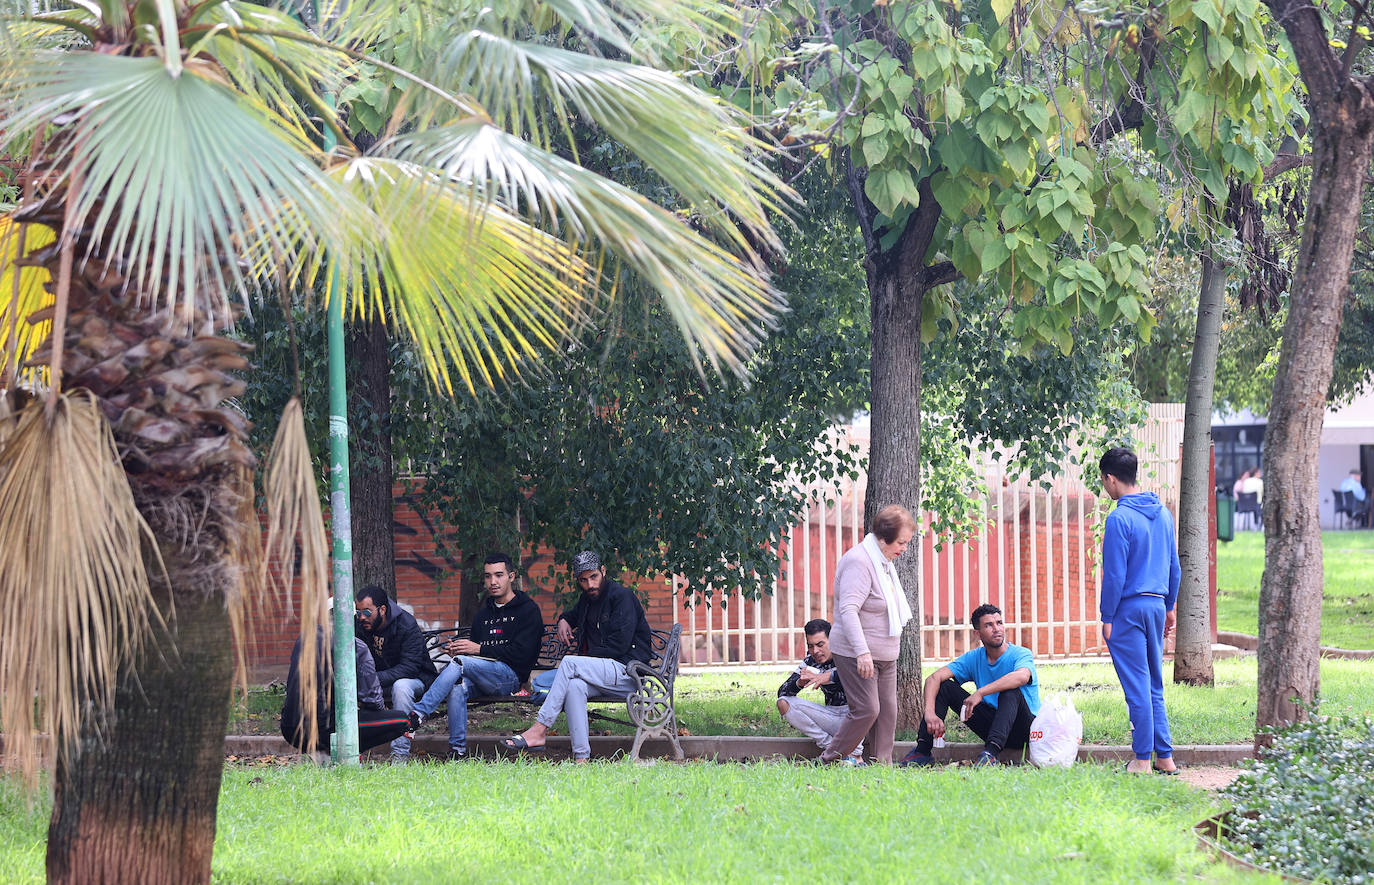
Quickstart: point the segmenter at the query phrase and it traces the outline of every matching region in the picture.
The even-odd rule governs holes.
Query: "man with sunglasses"
[[[390,707],[406,716],[438,674],[429,658],[420,626],[409,612],[395,608],[383,588],[374,585],[363,588],[355,596],[356,629],[359,637],[369,648],[377,670],[377,677],[382,689],[390,698]],[[409,737],[401,736],[391,742],[392,760],[398,762],[409,761],[411,742]]]

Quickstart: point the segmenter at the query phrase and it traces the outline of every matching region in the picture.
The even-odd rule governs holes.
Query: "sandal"
[[[531,746],[523,735],[516,735],[502,740],[501,744],[505,749],[518,752],[542,752],[546,749],[544,744]]]
[[[1152,769],[1153,773],[1170,776],[1178,776],[1183,767],[1180,763],[1175,762],[1176,767],[1172,770],[1167,770],[1160,767],[1156,764],[1152,762]]]

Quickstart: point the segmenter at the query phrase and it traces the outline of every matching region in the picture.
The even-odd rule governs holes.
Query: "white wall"
[[[1320,449],[1319,460],[1319,482],[1321,523],[1324,528],[1337,528],[1332,490],[1338,487],[1352,468],[1359,466],[1359,444],[1323,444]]]

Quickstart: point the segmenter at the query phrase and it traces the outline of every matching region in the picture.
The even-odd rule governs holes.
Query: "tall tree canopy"
[[[957,289],[944,286],[960,277],[996,285],[1016,336],[1070,351],[1083,328],[1126,322],[1149,334],[1147,249],[1158,241],[1161,168],[1199,183],[1217,199],[1224,197],[1229,173],[1257,180],[1272,154],[1265,141],[1286,112],[1290,73],[1268,50],[1253,0],[1144,7],[1111,3],[1093,8],[999,0],[971,3],[853,1],[821,7],[793,1],[746,9],[752,29],[730,57],[736,73],[717,71],[712,82],[743,106],[773,108],[778,128],[799,156],[837,148],[845,159],[854,214],[863,233],[872,322],[872,448],[869,465],[868,512],[888,503],[920,506],[921,347],[939,315],[958,316]],[[919,710],[920,657],[916,623],[904,638],[898,685],[906,712]],[[917,588],[917,551],[898,563],[905,587]]]

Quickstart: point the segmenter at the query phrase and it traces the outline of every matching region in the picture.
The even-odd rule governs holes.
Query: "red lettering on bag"
[[[1029,737],[1032,740],[1042,740],[1044,736],[1043,730],[1036,730],[1030,732]]]

